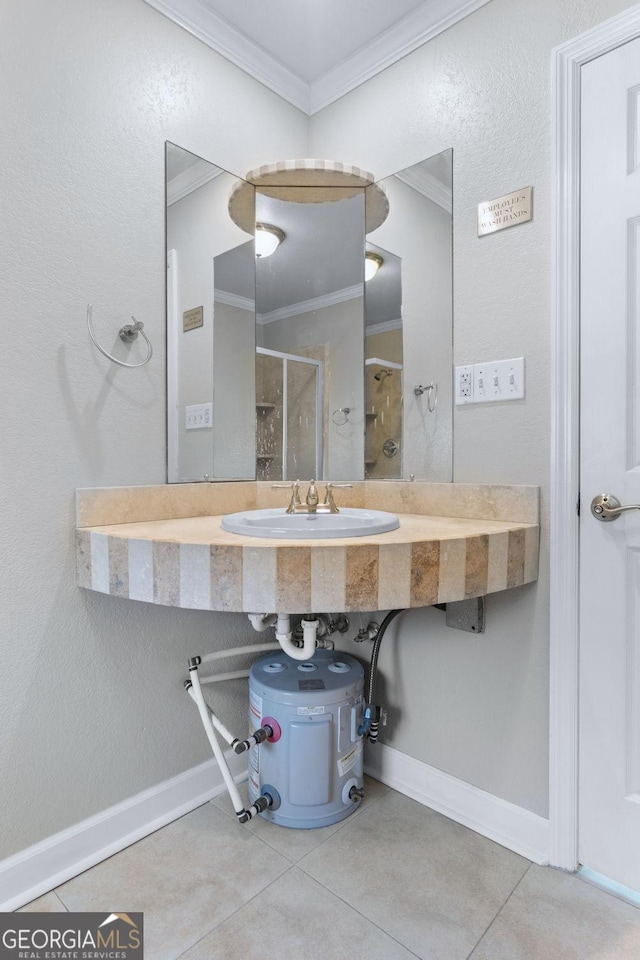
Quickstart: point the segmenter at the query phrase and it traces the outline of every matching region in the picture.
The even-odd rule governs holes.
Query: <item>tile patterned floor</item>
[[[24,910],[141,910],[145,913],[146,960],[346,960],[636,960],[640,957],[640,910],[564,873],[536,865],[369,778],[365,802],[355,814],[335,826],[309,831],[286,830],[259,819],[244,827],[238,825],[227,797],[219,797],[26,906]]]

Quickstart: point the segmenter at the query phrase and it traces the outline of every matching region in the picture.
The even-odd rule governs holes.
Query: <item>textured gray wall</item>
[[[454,418],[454,480],[459,481],[538,484],[542,487],[543,527],[539,584],[488,598],[486,635],[477,638],[445,628],[439,611],[425,610],[405,615],[381,659],[392,706],[386,740],[395,748],[546,817],[548,808],[548,489],[550,438],[551,160],[551,49],[628,6],[625,0],[494,0],[312,118],[312,155],[338,157],[371,170],[380,178],[448,147],[453,147],[454,243],[454,364],[462,364],[525,355],[527,363],[527,394],[525,402],[457,407]],[[534,186],[534,222],[480,239],[476,236],[476,203],[530,184]]]
[[[0,75],[3,140],[2,245],[3,362],[2,473],[0,485],[2,642],[0,646],[0,859],[206,759],[210,754],[195,711],[182,690],[187,655],[256,636],[242,617],[175,611],[103,597],[76,588],[73,539],[75,487],[159,483],[165,482],[165,338],[164,140],[170,140],[239,174],[276,157],[306,155],[309,119],[139,0],[25,0],[18,5],[3,0]],[[87,301],[94,303],[94,322],[101,341],[111,349],[119,327],[134,313],[144,323],[156,349],[153,361],[141,370],[122,370],[100,356],[89,342],[84,320]],[[219,692],[228,723],[246,725],[246,704],[235,688]]]
[[[496,0],[315,117],[307,118],[138,0],[2,0],[1,98],[3,153],[1,300],[4,308],[1,528],[0,762],[1,858],[201,761],[209,755],[194,711],[181,686],[186,656],[250,637],[244,618],[154,607],[80,591],[74,583],[73,490],[81,486],[158,483],[165,478],[164,289],[164,142],[166,138],[238,174],[275,158],[320,155],[362,165],[382,177],[451,145],[454,149],[455,362],[527,355],[528,389],[526,403],[466,408],[456,415],[454,472],[457,481],[541,483],[546,497],[549,441],[550,49],[626,6],[625,0]],[[547,804],[547,536],[543,536],[541,583],[489,600],[487,634],[479,639],[445,630],[438,610],[406,614],[395,641],[390,633],[382,661],[391,706],[389,740],[395,747],[543,815]],[[143,320],[157,350],[154,362],[140,371],[116,369],[89,345],[83,314],[90,299],[99,336],[108,347],[131,312]],[[530,182],[536,187],[534,223],[478,241],[475,235],[475,203]],[[230,725],[244,724],[246,699],[231,687],[220,693],[221,713]]]

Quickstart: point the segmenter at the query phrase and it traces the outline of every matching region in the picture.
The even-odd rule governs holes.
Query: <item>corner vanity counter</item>
[[[304,540],[270,539],[233,534],[220,528],[224,513],[278,506],[286,507],[286,491],[273,491],[268,483],[242,481],[144,487],[100,488],[77,490],[77,565],[79,586],[115,596],[182,608],[235,612],[285,611],[292,613],[383,610],[426,606],[478,597],[537,580],[539,544],[539,495],[537,487],[390,481],[355,482],[352,489],[339,491],[338,505],[391,511],[399,515],[400,527],[386,533],[360,537]]]

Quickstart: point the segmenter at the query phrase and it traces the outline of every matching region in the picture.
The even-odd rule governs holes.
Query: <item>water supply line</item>
[[[235,648],[216,651],[204,655],[200,658],[202,663],[204,663],[239,655],[255,653],[263,653],[274,650],[279,650],[281,646],[276,642],[269,643],[253,644]],[[232,671],[210,675],[211,676],[199,678],[201,685],[209,684],[227,680],[247,678],[249,675],[249,669]],[[263,617],[267,615],[251,615],[258,617]],[[256,628],[262,630],[267,626]]]
[[[375,703],[376,691],[377,668],[379,653],[382,640],[388,626],[403,610],[397,609],[389,612],[382,621],[374,639],[371,657],[368,684],[366,694],[363,720],[358,729],[358,734],[366,736],[371,743],[377,743],[380,719],[380,707]]]
[[[185,684],[186,689],[196,704],[211,747],[233,805],[237,817],[240,823],[245,823],[266,810],[273,802],[273,798],[266,793],[258,798],[249,808],[245,808],[221,747],[215,733],[216,728],[227,741],[233,744],[237,742],[223,724],[212,713],[205,702],[200,683],[198,668],[202,661],[202,657],[194,657],[189,660],[189,678]],[[256,739],[257,730],[251,738],[254,742],[236,752],[242,752],[261,740]],[[267,739],[268,733],[261,729],[260,733],[264,733],[263,739]]]

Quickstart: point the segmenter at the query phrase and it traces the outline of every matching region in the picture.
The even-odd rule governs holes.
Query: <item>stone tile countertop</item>
[[[400,528],[380,535],[341,539],[293,540],[246,537],[221,530],[222,514],[277,505],[284,507],[282,491],[272,491],[269,484],[244,481],[148,487],[90,489],[77,491],[77,548],[78,584],[82,587],[121,597],[177,607],[240,612],[287,612],[368,611],[415,607],[470,598],[519,586],[537,580],[539,543],[538,488],[414,482],[365,481],[354,483],[352,490],[340,490],[339,505],[388,510],[399,514]]]

